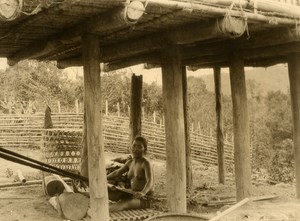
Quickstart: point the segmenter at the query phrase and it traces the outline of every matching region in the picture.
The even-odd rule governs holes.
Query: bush
[[[274,153],[271,162],[271,164],[268,170],[270,179],[273,181],[280,182],[288,183],[293,181],[295,177],[294,172],[294,158],[293,143],[291,139],[287,139],[274,146]]]

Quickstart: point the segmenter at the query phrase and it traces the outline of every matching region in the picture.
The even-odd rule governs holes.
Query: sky
[[[133,66],[126,68],[125,68],[129,74],[143,75],[143,81],[149,84],[153,82],[157,83],[158,85],[162,85],[162,81],[161,68],[159,68],[145,69],[143,65],[135,65],[137,66]],[[70,78],[75,78],[77,73],[77,75],[82,75],[83,71],[82,72],[82,68],[78,68],[72,67],[70,68],[66,68],[65,70],[69,75]],[[187,71],[188,76],[199,76],[213,73],[212,69],[202,69],[204,70],[199,70],[194,72],[190,71]]]

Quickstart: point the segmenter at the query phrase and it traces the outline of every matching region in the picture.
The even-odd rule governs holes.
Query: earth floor
[[[262,221],[267,221],[271,220],[282,221],[300,221],[300,201],[296,200],[295,189],[294,184],[284,184],[270,185],[262,179],[262,174],[259,180],[254,179],[252,187],[252,192],[254,197],[263,197],[275,196],[277,198],[260,201],[251,201],[240,207],[221,219],[224,221]],[[187,194],[188,212],[200,214],[209,218],[215,216],[219,213],[231,207],[235,197],[235,186],[231,175],[227,180],[225,185],[218,184],[217,173],[217,168],[213,167],[206,167],[198,163],[193,163],[193,189]],[[41,184],[24,186],[1,188],[0,201],[0,221],[60,221],[62,220],[56,211],[48,202],[49,197],[45,196]],[[166,188],[166,165],[164,160],[151,159],[154,166],[155,180],[155,199],[152,208],[161,211],[167,211]],[[12,183],[17,170],[20,169],[27,181],[32,180],[39,180],[42,176],[40,171],[2,159],[0,159],[0,185],[6,183]],[[42,155],[40,150],[30,149],[13,149],[13,151],[41,161]],[[120,154],[110,153],[106,153],[106,159],[122,156]]]

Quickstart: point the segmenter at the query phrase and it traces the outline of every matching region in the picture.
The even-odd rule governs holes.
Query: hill
[[[259,85],[261,91],[264,95],[269,91],[275,91],[279,90],[285,93],[287,93],[289,89],[289,85],[288,70],[286,65],[278,65],[265,68],[255,68],[246,70],[246,80],[254,79]],[[224,94],[229,95],[230,93],[230,80],[228,71],[222,69],[222,90]],[[205,75],[200,76],[205,82],[209,91],[214,91],[214,79],[213,74],[209,74]]]

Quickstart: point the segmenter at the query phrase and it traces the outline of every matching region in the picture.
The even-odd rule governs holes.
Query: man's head
[[[141,136],[136,136],[133,141],[131,148],[132,154],[134,158],[139,158],[143,157],[144,153],[145,154],[147,150],[147,142],[145,138]]]
[[[143,137],[139,135],[135,137],[133,142],[136,141],[138,141],[142,143],[144,147],[144,150],[146,153],[147,149],[147,142],[146,138]]]

